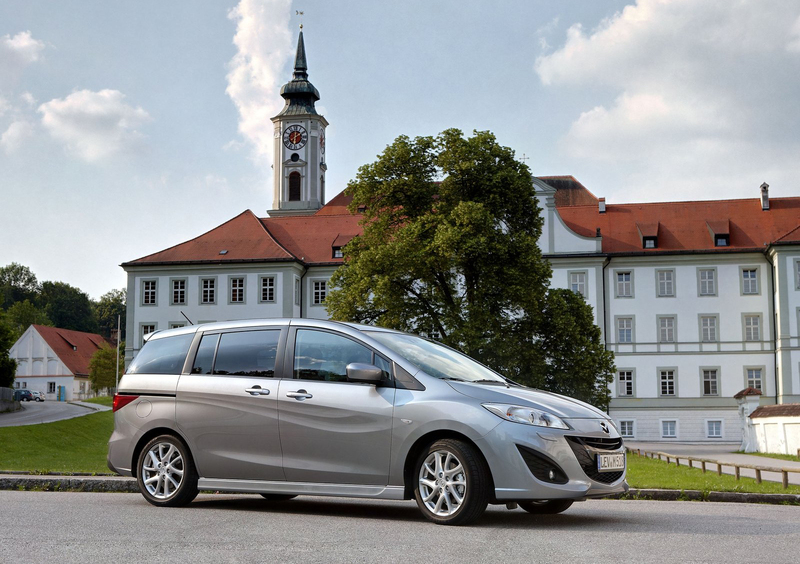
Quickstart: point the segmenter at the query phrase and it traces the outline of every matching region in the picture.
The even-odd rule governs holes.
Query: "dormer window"
[[[644,237],[643,240],[643,248],[648,249],[653,249],[657,248],[657,237]]]
[[[343,258],[343,254],[342,247],[336,246],[335,245],[332,249],[332,257],[335,258]]]
[[[715,246],[718,247],[725,247],[729,246],[730,243],[729,239],[729,235],[716,235],[715,238]]]
[[[730,231],[729,220],[725,219],[726,220],[708,220],[706,223],[713,242],[715,247],[726,247],[730,246]]]
[[[654,249],[658,247],[658,239],[659,223],[637,223],[636,225],[642,244],[642,248],[647,249]]]

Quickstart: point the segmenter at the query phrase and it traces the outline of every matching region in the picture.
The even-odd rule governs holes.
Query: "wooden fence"
[[[757,483],[762,483],[762,472],[772,472],[777,474],[781,474],[783,488],[787,489],[789,485],[788,477],[789,473],[800,473],[800,468],[780,468],[746,464],[723,462],[716,460],[700,458],[688,456],[682,456],[656,451],[652,452],[636,448],[627,447],[628,452],[647,457],[660,460],[666,459],[667,465],[674,461],[678,467],[681,465],[681,460],[686,461],[687,466],[691,468],[696,467],[692,464],[698,463],[704,474],[707,470],[707,465],[716,466],[716,471],[718,475],[722,475],[722,467],[726,466],[734,468],[734,475],[736,480],[740,480],[740,471],[742,468],[754,470]],[[800,450],[797,455],[800,456]]]

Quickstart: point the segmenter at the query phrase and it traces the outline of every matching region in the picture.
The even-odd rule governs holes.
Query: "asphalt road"
[[[50,401],[38,402],[32,401],[30,402],[22,402],[23,409],[15,412],[0,414],[0,427],[17,426],[51,422],[85,415],[95,412],[91,409],[70,403],[55,401]]]
[[[188,508],[166,509],[149,506],[139,494],[68,493],[0,491],[0,563],[170,562],[213,563],[226,562],[382,562],[485,563],[521,562],[640,563],[644,562],[797,563],[800,540],[800,511],[799,507],[698,502],[590,501],[578,504],[559,516],[535,516],[493,505],[477,524],[467,527],[441,527],[423,520],[413,502],[399,502],[305,497],[277,504],[252,495],[201,495]]]

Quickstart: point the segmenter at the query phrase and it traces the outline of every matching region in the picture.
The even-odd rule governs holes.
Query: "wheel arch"
[[[166,427],[156,427],[145,432],[139,439],[132,453],[131,468],[132,477],[136,478],[138,470],[138,459],[141,451],[148,442],[155,437],[161,435],[169,435],[174,437],[182,442],[192,460],[192,464],[196,469],[196,466],[191,449],[190,449],[186,440],[181,434],[174,429]]]

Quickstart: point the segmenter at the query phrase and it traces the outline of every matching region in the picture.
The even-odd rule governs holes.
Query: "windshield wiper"
[[[507,387],[510,387],[508,383],[509,382],[499,380],[489,379],[480,379],[478,380],[474,380],[470,382],[475,383],[488,383],[499,384],[503,385]]]

